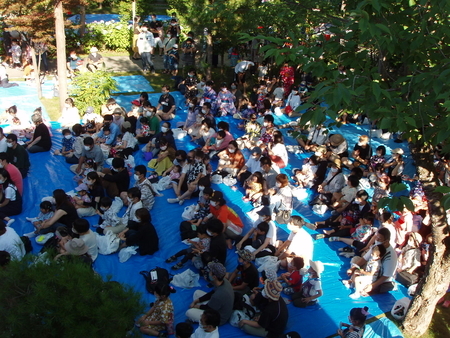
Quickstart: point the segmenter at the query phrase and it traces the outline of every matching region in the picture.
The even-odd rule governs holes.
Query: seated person
[[[375,217],[372,212],[367,212],[360,219],[358,224],[354,226],[350,224],[348,225],[342,225],[337,228],[330,230],[323,230],[327,238],[328,236],[330,241],[341,241],[341,237],[348,237],[350,236],[352,240],[363,242],[372,234],[372,229]]]
[[[231,273],[227,273],[226,277],[230,282],[234,290],[239,292],[245,295],[259,285],[259,274],[257,269],[252,262],[255,257],[249,250],[245,249],[238,251],[238,265],[236,269]]]
[[[318,126],[312,127],[310,129],[306,141],[302,138],[301,137],[297,138],[298,144],[302,147],[307,151],[316,151],[317,147],[320,146],[324,145],[326,140],[327,140],[327,135],[326,133],[327,129],[321,124],[316,125]]]
[[[333,193],[331,203],[331,208],[335,209],[339,213],[343,211],[352,201],[356,197],[357,189],[359,183],[359,179],[355,176],[350,175],[348,178],[346,186],[339,192]]]
[[[96,48],[95,46],[90,49],[90,53],[87,58],[86,60],[87,64],[86,66],[89,71],[94,72],[100,68],[104,67],[104,61],[102,57],[98,52],[97,46]]]
[[[228,145],[226,149],[218,154],[219,158],[219,164],[217,169],[222,170],[227,172],[233,176],[236,176],[239,171],[244,167],[245,163],[245,159],[236,142],[236,141],[232,140]]]
[[[74,77],[76,73],[79,73],[83,64],[83,60],[79,57],[75,51],[71,51],[67,63],[68,76],[69,78]]]
[[[348,153],[348,144],[344,137],[340,134],[331,134],[325,144],[327,148],[327,152],[326,156],[328,159],[339,158],[348,158],[349,154]]]
[[[308,279],[303,283],[301,291],[297,292],[292,295],[293,305],[296,307],[305,307],[317,304],[318,298],[323,295],[321,283],[320,276],[324,269],[323,263],[319,261],[311,261],[309,269],[308,268],[309,275]]]
[[[347,159],[343,158],[343,164],[349,167],[357,166],[362,165],[366,166],[369,165],[372,154],[372,149],[369,143],[369,138],[366,134],[359,137],[359,142],[355,145],[353,150],[351,156],[355,161],[353,162],[347,158]]]
[[[287,240],[282,244],[278,248],[275,255],[279,257],[281,267],[287,269],[295,256],[300,256],[307,262],[313,258],[313,241],[311,235],[303,228],[305,224],[304,220],[300,216],[294,215],[290,219],[287,225],[287,229],[291,231]]]

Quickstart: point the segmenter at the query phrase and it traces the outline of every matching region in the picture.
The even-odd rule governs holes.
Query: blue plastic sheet
[[[154,90],[153,88],[145,77],[141,75],[133,75],[129,76],[114,76],[113,78],[117,83],[117,90],[113,92],[115,94],[120,93],[143,92],[153,92]]]
[[[8,108],[14,105],[17,105],[18,110],[31,115],[36,108],[40,107],[42,108],[43,116],[48,122],[49,119],[45,107],[40,101],[37,95],[37,91],[35,87],[29,86],[23,81],[18,81],[19,86],[7,88],[0,88],[0,115]]]
[[[406,295],[406,290],[402,287],[391,293],[353,300],[347,296],[351,293],[339,281],[346,277],[345,272],[349,265],[349,259],[337,255],[337,250],[343,243],[329,241],[325,239],[314,241],[314,259],[324,262],[325,270],[322,275],[323,295],[317,305],[304,309],[300,309],[288,304],[289,314],[288,331],[298,331],[303,338],[325,337],[335,333],[339,322],[346,321],[351,308],[368,306],[371,315],[376,316],[391,310],[395,301]],[[113,280],[129,285],[141,293],[146,303],[154,302],[154,297],[146,292],[144,279],[138,272],[160,266],[170,270],[170,265],[163,261],[186,246],[180,242],[179,227],[182,212],[186,206],[196,203],[194,199],[186,201],[183,206],[167,203],[165,199],[174,197],[173,191],[166,190],[163,197],[157,197],[151,215],[160,240],[160,250],[152,256],[133,256],[125,263],[119,263],[118,254],[106,256],[99,255],[94,265],[97,272],[104,277],[111,276]],[[72,179],[74,175],[69,170],[69,166],[61,156],[55,156],[50,152],[30,155],[32,165],[29,176],[24,180],[24,212],[16,218],[16,222],[12,225],[20,235],[32,231],[32,225],[24,218],[36,216],[39,211],[39,204],[42,197],[51,195],[54,189],[61,188],[67,191],[72,190],[76,185]],[[235,191],[224,185],[213,185],[213,189],[219,189],[224,192],[228,204],[237,212],[244,222],[246,233],[252,223],[247,214],[251,209],[250,204],[242,202],[242,189]],[[397,328],[385,318],[370,324],[365,336],[369,338],[384,337],[402,337]],[[192,300],[194,290],[178,289],[176,293],[171,295],[175,308],[175,323],[186,320],[184,314]],[[5,97],[12,103],[16,103],[20,106],[39,101],[30,93],[23,95],[22,89],[9,91],[15,96],[5,96],[5,90],[0,91],[3,106]],[[345,125],[340,130],[347,138],[351,149],[356,142],[359,135],[367,133],[366,126]],[[302,215],[309,223],[325,219],[313,213],[306,201],[297,201],[295,213]],[[290,176],[292,168],[300,167],[304,159],[312,154],[289,154],[289,166],[282,170]],[[185,121],[184,97],[176,91],[174,95],[177,105],[177,115],[172,124]],[[247,337],[242,331],[227,324],[220,328],[221,337]],[[236,268],[237,258],[234,250],[229,250],[226,265],[228,272]],[[409,154],[406,144],[397,144],[392,141],[372,140],[372,145],[384,144],[389,148],[401,147]],[[130,102],[138,97],[121,95],[116,100],[128,110],[131,106]],[[236,137],[243,133],[237,130],[237,121],[230,117],[218,118],[231,123],[231,131]],[[61,133],[54,129],[53,150],[61,148]],[[181,149],[194,149],[187,136],[184,140],[177,140],[177,146]],[[285,224],[278,227],[278,237],[284,241],[288,235]],[[135,155],[136,164],[146,164],[142,156],[142,152],[138,151]],[[151,104],[156,105],[160,94],[149,94]],[[294,140],[283,130],[287,144],[294,144]],[[97,224],[97,217],[88,217],[90,225]],[[32,240],[35,254],[41,248]],[[208,290],[205,281],[201,280],[202,290]],[[195,269],[187,263],[180,272],[187,268]],[[315,235],[315,231],[307,229],[310,234]],[[407,165],[411,168],[411,163],[407,161]]]
[[[115,22],[119,22],[120,20],[120,15],[118,14],[86,14],[86,23],[101,22],[101,21],[106,22],[112,21]],[[79,13],[70,17],[68,19],[74,23],[79,23],[80,17]],[[166,15],[157,15],[157,20],[166,21],[170,20],[171,17],[170,17]],[[150,16],[146,16],[145,20],[150,20]],[[128,22],[131,23],[131,21]]]

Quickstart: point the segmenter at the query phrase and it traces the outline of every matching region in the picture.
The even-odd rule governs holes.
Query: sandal
[[[173,270],[176,270],[181,269],[184,265],[185,264],[180,262],[170,268]]]
[[[165,263],[166,262],[167,263],[171,263],[177,260],[177,257],[175,256],[171,256],[170,258],[166,259]]]

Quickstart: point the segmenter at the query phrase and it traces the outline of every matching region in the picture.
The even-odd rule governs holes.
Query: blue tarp
[[[350,293],[340,282],[349,266],[349,259],[337,255],[337,248],[344,244],[321,239],[314,242],[314,260],[321,260],[326,267],[322,276],[323,294],[318,305],[303,309],[299,309],[288,304],[289,318],[287,331],[295,330],[299,332],[303,338],[325,337],[334,334],[340,321],[346,321],[351,308],[368,306],[371,315],[376,316],[391,310],[395,300],[406,296],[406,290],[402,287],[397,291],[387,294],[353,300],[348,297]],[[180,242],[179,227],[182,212],[187,205],[194,204],[195,200],[188,201],[182,206],[167,203],[165,199],[174,197],[173,191],[166,190],[163,197],[157,197],[155,205],[151,213],[153,222],[160,238],[160,250],[152,256],[133,256],[125,263],[119,263],[118,254],[106,256],[99,255],[95,263],[95,270],[104,277],[111,276],[113,280],[130,285],[138,291],[142,292],[143,298],[147,303],[154,301],[154,297],[146,292],[144,279],[138,272],[159,266],[169,269],[171,265],[163,261],[186,246]],[[12,225],[20,235],[32,231],[32,225],[24,218],[36,216],[39,211],[39,204],[42,197],[51,195],[54,189],[61,188],[67,191],[72,190],[76,184],[72,179],[73,175],[62,157],[49,153],[29,154],[32,164],[30,174],[24,181],[24,212],[16,218],[16,222]],[[251,209],[251,205],[242,202],[242,189],[235,191],[223,185],[213,185],[213,188],[222,190],[226,197],[228,205],[235,209],[245,224],[245,231],[249,230],[251,222],[247,214]],[[175,323],[186,320],[184,314],[192,300],[193,290],[177,289],[177,293],[171,295],[175,308]],[[402,337],[393,324],[382,320],[370,325],[372,329],[367,331],[365,337],[371,338],[382,337]],[[360,134],[367,133],[366,126],[345,125],[340,130],[347,138],[351,149],[356,142]],[[306,201],[299,201],[295,211],[302,215],[309,223],[324,219],[312,213]],[[312,154],[290,154],[289,166],[284,170],[290,177],[292,168],[300,167],[304,158],[308,157]],[[178,110],[173,125],[186,119],[183,96],[177,93],[172,93],[176,99]],[[238,329],[227,324],[220,328],[221,337],[248,337]],[[33,100],[30,93],[22,97],[22,93],[12,89],[10,92],[17,97],[8,97],[9,102],[21,104],[25,101]],[[409,155],[407,144],[397,144],[392,141],[373,140],[373,145],[383,144],[390,148],[402,147]],[[235,250],[229,250],[226,266],[229,272],[237,266]],[[117,101],[128,109],[132,100],[138,98],[133,96],[118,96]],[[177,141],[177,146],[182,149],[191,149],[195,146],[187,138]],[[230,117],[220,118],[232,124],[231,132],[236,136],[242,133],[236,129],[237,121]],[[54,145],[52,151],[61,147],[61,134],[55,130],[53,139]],[[278,237],[284,241],[287,237],[287,230],[284,224],[278,228]],[[140,151],[135,154],[136,164],[146,164]],[[156,105],[160,94],[149,94],[151,103]],[[294,140],[284,132],[287,144],[294,144]],[[2,106],[8,90],[1,90],[0,94],[2,99]],[[88,217],[91,225],[98,223],[96,217]],[[37,253],[40,248],[33,240],[34,252]],[[205,281],[201,280],[202,289],[207,290]],[[188,264],[184,268],[196,269]],[[313,235],[315,231],[307,229]]]
[[[133,75],[129,76],[114,76],[113,78],[117,83],[117,90],[112,93],[116,94],[122,93],[141,92],[153,92],[154,90],[153,88],[145,77],[141,75]]]
[[[118,14],[86,14],[86,22],[87,24],[95,22],[102,22],[100,21],[106,22],[111,21],[115,22],[119,22],[120,20],[120,15]],[[79,13],[68,18],[68,19],[74,23],[79,23],[80,17]],[[166,21],[170,20],[171,17],[166,15],[157,15],[157,20]],[[149,16],[144,19],[146,20],[150,20]]]

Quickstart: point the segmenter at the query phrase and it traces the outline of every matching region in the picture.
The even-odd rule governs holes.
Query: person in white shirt
[[[82,239],[85,244],[88,248],[88,253],[93,261],[95,261],[98,255],[98,251],[97,238],[94,232],[90,230],[90,226],[89,222],[85,219],[80,218],[74,221],[72,231],[77,234],[79,234],[79,238]]]
[[[21,260],[26,254],[24,245],[22,241],[19,236],[13,228],[7,227],[4,221],[0,219],[0,251],[4,251],[8,252],[13,260]]]
[[[122,217],[122,221],[129,226],[130,222],[140,223],[136,216],[136,210],[137,210],[144,207],[143,206],[141,199],[141,191],[136,187],[132,187],[134,188],[130,188],[127,192],[128,207],[125,213]]]
[[[150,70],[153,74],[155,71],[154,66],[151,58],[151,54],[154,46],[155,46],[155,42],[154,37],[152,33],[148,31],[148,27],[145,25],[143,25],[137,39],[137,47],[142,60],[142,64],[144,73],[148,72]]]
[[[191,336],[191,338],[219,338],[219,332],[218,327],[220,323],[220,313],[213,309],[206,309],[203,313],[200,319],[200,325]]]
[[[327,133],[326,135],[327,129],[323,125],[319,124],[319,125],[310,128],[309,131],[308,136],[306,141],[305,141],[301,138],[296,139],[301,147],[308,151],[313,151],[315,152],[318,146],[324,145],[326,140],[327,140]]]
[[[287,240],[281,245],[279,247],[275,254],[280,259],[282,268],[287,268],[288,265],[292,260],[294,256],[299,256],[303,258],[305,262],[313,259],[313,241],[311,236],[303,227],[305,224],[304,220],[299,216],[291,216],[291,218],[287,226],[287,227],[291,232]]]

